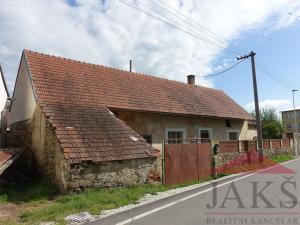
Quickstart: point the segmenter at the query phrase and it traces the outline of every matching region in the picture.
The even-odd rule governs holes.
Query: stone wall
[[[36,159],[38,166],[43,174],[49,176],[55,183],[59,188],[63,192],[67,190],[69,185],[70,173],[70,167],[65,158],[64,157],[62,149],[56,137],[55,131],[51,124],[47,121],[41,110],[38,105],[35,110],[34,115],[32,121],[32,150]]]
[[[125,186],[129,186],[141,184],[146,184],[160,182],[160,176],[157,171],[161,170],[155,158],[147,158],[143,159],[136,159],[130,160],[116,161],[93,163],[89,163],[77,165],[73,165],[71,169],[71,175],[70,188],[74,190],[80,189],[86,187],[108,187]]]

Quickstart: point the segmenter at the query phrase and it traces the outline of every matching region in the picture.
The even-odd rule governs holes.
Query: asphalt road
[[[214,224],[218,225],[245,224],[277,224],[300,224],[300,158],[284,164],[284,169],[280,166],[254,174],[249,174],[224,180],[218,183],[215,189],[212,185],[206,186],[174,196],[140,207],[117,214],[88,224],[101,225],[170,225],[195,225]]]

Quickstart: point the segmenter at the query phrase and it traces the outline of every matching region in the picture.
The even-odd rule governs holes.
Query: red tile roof
[[[100,106],[89,106],[89,107],[73,104],[63,103],[51,104],[45,104],[43,110],[48,117],[49,122],[55,127],[57,137],[60,142],[64,152],[65,157],[70,164],[79,163],[82,161],[102,161],[121,160],[152,157],[159,156],[159,152],[151,147],[151,145],[146,143],[144,139],[122,121],[116,118],[114,114],[109,111],[106,107]]]
[[[59,99],[65,102],[69,102],[76,101],[76,104],[87,105],[104,105],[110,108],[126,109],[159,112],[207,116],[241,119],[254,119],[247,112],[222,91],[205,87],[189,85],[184,83],[136,73],[132,73],[120,70],[92,64],[89,64],[67,59],[25,51],[30,67],[38,94],[41,94],[46,88],[50,88],[56,91],[47,93],[47,102],[55,102]]]
[[[156,157],[160,155],[159,151],[155,149],[149,144],[138,134],[115,116],[100,100],[99,96],[95,95],[95,90],[91,90],[89,78],[89,70],[82,71],[81,75],[71,70],[62,72],[63,68],[68,69],[72,69],[72,61],[62,59],[55,57],[51,57],[29,51],[24,51],[32,78],[33,84],[37,99],[48,120],[55,129],[56,135],[62,147],[65,158],[70,164],[79,163],[83,161],[92,161],[97,162],[104,161],[134,159],[141,158]],[[64,63],[71,63],[68,68]]]
[[[129,135],[138,136],[135,132],[109,112],[107,108],[170,113],[240,119],[254,119],[249,114],[222,91],[198,86],[194,86],[175,81],[155,77],[136,73],[131,73],[120,70],[42,54],[27,50],[23,51],[27,60],[38,102],[42,106],[56,128],[57,135],[64,148],[65,156],[72,162],[78,161],[82,159],[100,161],[147,157],[152,156],[153,149],[142,140],[136,142],[129,139]],[[69,126],[75,129],[65,129]]]

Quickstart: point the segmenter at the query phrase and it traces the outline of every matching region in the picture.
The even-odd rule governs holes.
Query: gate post
[[[197,180],[200,181],[200,172],[199,169],[200,171],[199,162],[199,154],[200,156],[199,151],[199,144],[200,143],[196,142],[197,154]]]

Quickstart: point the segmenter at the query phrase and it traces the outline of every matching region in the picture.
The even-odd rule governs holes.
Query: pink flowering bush
[[[256,151],[250,151],[240,155],[219,167],[215,168],[214,174],[231,174],[249,171],[261,169],[269,167],[275,165],[276,163],[270,160],[268,157],[264,156],[262,160],[260,160],[260,156],[258,152]]]

